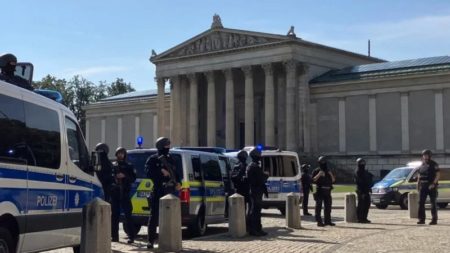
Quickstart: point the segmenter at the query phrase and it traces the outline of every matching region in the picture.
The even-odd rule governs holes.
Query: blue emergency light
[[[142,145],[144,141],[144,140],[142,136],[138,136],[137,139],[137,144],[140,149]]]
[[[262,151],[264,148],[264,146],[260,144],[259,144],[255,147],[259,150]]]

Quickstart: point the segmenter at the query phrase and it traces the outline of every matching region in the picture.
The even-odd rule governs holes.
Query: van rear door
[[[204,194],[206,197],[206,216],[223,216],[225,212],[225,196],[224,185],[221,171],[218,158],[217,156],[210,155],[206,155],[202,154],[200,157],[202,171],[204,183]]]

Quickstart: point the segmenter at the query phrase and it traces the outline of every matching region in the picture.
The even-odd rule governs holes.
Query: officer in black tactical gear
[[[181,189],[181,176],[177,172],[175,162],[169,153],[171,141],[165,137],[159,137],[156,142],[156,146],[158,153],[150,156],[146,162],[147,177],[153,181],[153,191],[149,201],[149,205],[151,208],[151,214],[148,223],[148,239],[147,248],[152,249],[154,246],[154,242],[157,236],[156,231],[159,220],[159,202],[160,198],[168,194],[172,194]]]
[[[12,54],[4,54],[0,56],[0,65],[1,71],[0,76],[0,80],[13,84],[22,88],[30,90],[34,90],[30,83],[26,80],[21,77],[17,76],[15,76],[14,71],[15,73],[17,62],[17,58]]]
[[[261,155],[261,150],[254,148],[249,152],[252,162],[248,166],[246,170],[247,179],[249,184],[250,190],[250,207],[248,215],[249,227],[249,234],[255,236],[264,236],[268,234],[262,230],[261,218],[262,200],[263,194],[267,191],[266,182],[268,178],[268,174],[264,172],[260,165]]]
[[[309,193],[313,191],[312,182],[312,178],[310,174],[309,173],[310,165],[308,164],[304,164],[301,166],[301,170],[302,174],[301,177],[301,181],[303,193],[303,202],[302,200],[303,214],[306,216],[310,216],[313,215],[308,212]]]
[[[239,161],[239,163],[235,165],[233,169],[231,174],[231,178],[237,193],[243,196],[245,200],[246,209],[247,211],[247,206],[249,203],[249,193],[250,189],[248,183],[246,174],[247,164],[248,153],[246,151],[242,150],[238,152],[237,157]]]
[[[312,175],[313,181],[316,185],[316,192],[314,196],[316,202],[315,211],[315,216],[318,226],[322,227],[326,225],[335,226],[331,219],[332,198],[331,193],[333,186],[332,186],[335,181],[335,177],[328,167],[326,157],[322,156],[318,158],[319,167],[315,169]],[[324,215],[325,223],[322,222],[321,214],[322,206],[322,202],[324,205]]]
[[[132,184],[136,179],[136,173],[133,166],[126,161],[127,153],[125,148],[120,147],[116,149],[115,154],[117,161],[113,163],[112,176],[113,174],[113,181],[111,191],[111,202],[112,222],[111,226],[112,232],[112,241],[117,243],[119,235],[118,232],[119,231],[120,211],[122,210],[125,217],[125,221],[124,225],[127,226],[128,236],[129,238],[128,243],[133,243],[135,234],[134,231],[134,224],[132,218],[132,206],[130,193]]]
[[[419,201],[419,220],[416,224],[425,224],[425,202],[428,195],[430,198],[432,219],[429,225],[436,225],[438,217],[437,214],[437,205],[436,200],[438,193],[437,189],[440,176],[440,172],[439,165],[435,161],[431,160],[432,152],[429,150],[424,150],[422,153],[422,163],[418,170],[419,170],[419,175],[417,184],[417,188],[420,194]]]
[[[101,168],[100,170],[96,172],[99,179],[102,185],[103,190],[104,194],[104,200],[108,202],[111,202],[111,189],[113,182],[112,171],[113,165],[109,159],[108,156],[109,150],[109,146],[108,148],[107,144],[102,143],[98,143],[95,148],[96,153],[97,152]]]
[[[356,191],[358,199],[357,212],[357,218],[359,223],[370,223],[371,221],[367,219],[370,206],[371,202],[370,194],[372,190],[371,189],[373,185],[373,175],[365,169],[366,161],[361,158],[356,159],[357,167],[355,172],[354,179],[356,186]]]

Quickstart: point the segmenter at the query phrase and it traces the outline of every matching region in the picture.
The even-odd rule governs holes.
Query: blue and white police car
[[[34,92],[0,81],[0,252],[35,252],[64,247],[74,247],[74,251],[78,250],[80,242],[83,206],[94,198],[103,196],[101,185],[93,169],[92,160],[90,156],[81,130],[73,113],[63,105]]]

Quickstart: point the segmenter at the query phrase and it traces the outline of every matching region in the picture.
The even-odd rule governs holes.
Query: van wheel
[[[188,229],[189,233],[193,236],[201,236],[205,235],[207,229],[207,225],[205,222],[205,216],[203,211],[201,211],[196,217],[192,223],[188,226]]]
[[[386,204],[376,204],[375,206],[379,209],[385,209],[389,206]]]
[[[286,215],[286,207],[279,207],[278,209],[283,217],[284,216]]]
[[[400,203],[399,204],[401,208],[401,209],[406,210],[408,209],[408,195],[407,193],[402,195],[401,195],[400,199]]]
[[[448,205],[448,203],[437,203],[438,207],[443,209],[447,207]]]
[[[0,253],[11,253],[16,252],[15,247],[14,241],[12,236],[10,232],[6,229],[2,227],[0,227]]]

